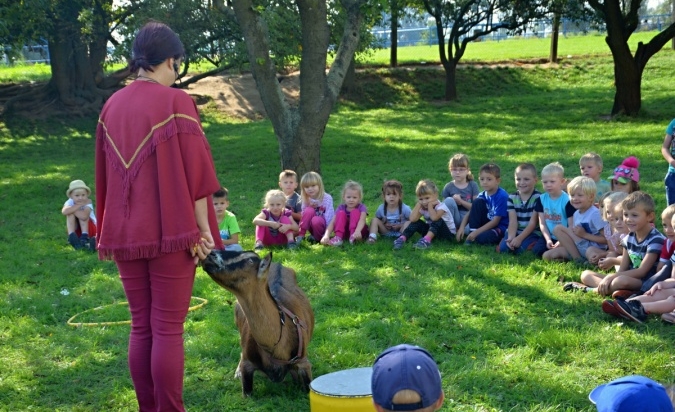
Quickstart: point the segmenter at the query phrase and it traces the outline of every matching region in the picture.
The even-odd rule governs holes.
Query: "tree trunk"
[[[397,57],[398,35],[398,6],[392,2],[391,13],[391,25],[390,42],[391,40],[390,49],[390,66],[393,68],[397,67]]]
[[[356,91],[356,83],[355,66],[355,62],[353,58],[349,65],[344,80],[341,92],[342,95],[353,95]]]
[[[444,65],[445,73],[445,101],[453,101],[457,100],[456,75],[456,70],[457,64],[454,59],[449,59],[447,65]]]
[[[608,24],[608,33],[606,40],[613,56],[615,85],[616,89],[613,106],[611,112],[611,116],[622,114],[630,116],[637,115],[641,107],[641,82],[642,70],[636,62],[625,39],[613,32]]]
[[[550,51],[549,61],[552,63],[556,63],[558,60],[558,42],[560,22],[560,13],[554,13],[552,28],[551,42]]]
[[[85,44],[79,19],[80,8],[75,2],[65,2],[53,17],[48,43],[52,76],[49,82],[42,88],[18,95],[7,102],[3,116],[12,115],[46,116],[53,115],[86,115],[98,113],[105,100],[114,90],[102,90],[98,85],[106,80],[103,76],[103,64],[106,54],[107,28],[107,17],[102,3],[96,2],[94,9],[95,15],[93,40]],[[122,80],[118,78],[116,84]]]
[[[325,0],[297,0],[296,4],[300,13],[302,36],[302,54],[300,64],[300,97],[298,107],[290,107],[283,94],[276,78],[276,70],[270,56],[270,44],[266,23],[257,12],[251,0],[238,0],[232,3],[236,17],[244,36],[251,68],[257,87],[278,141],[282,169],[292,169],[301,176],[308,171],[320,172],[320,151],[322,137],[332,109],[336,102],[345,77],[359,42],[359,30],[362,20],[361,7],[365,0],[340,0],[347,15],[341,41],[330,69],[326,74],[327,47],[329,42],[329,27],[327,21],[327,8]]]
[[[614,67],[615,85],[616,89],[613,106],[611,112],[612,116],[623,114],[631,116],[637,115],[641,107],[641,81],[642,71],[629,53],[622,53],[614,54]]]

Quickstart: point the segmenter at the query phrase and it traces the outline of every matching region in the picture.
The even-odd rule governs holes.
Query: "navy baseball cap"
[[[596,405],[598,412],[673,412],[673,405],[664,387],[660,384],[646,377],[638,375],[632,375],[623,377],[597,387],[589,394],[589,398],[592,403]]]
[[[371,385],[372,394],[374,402],[386,409],[394,411],[410,411],[428,407],[438,401],[442,394],[441,378],[439,370],[431,354],[421,347],[405,344],[401,344],[384,350],[374,362]],[[396,404],[392,402],[395,394],[402,390],[412,390],[420,395],[421,401],[413,404]]]

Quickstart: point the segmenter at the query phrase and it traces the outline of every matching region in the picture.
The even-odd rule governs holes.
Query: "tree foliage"
[[[456,66],[464,54],[467,46],[471,42],[500,29],[513,32],[521,28],[533,19],[545,15],[548,10],[548,0],[422,0],[427,11],[435,20],[439,49],[440,59],[446,73],[446,85],[445,96],[446,100],[455,100],[457,96],[455,77]]]
[[[643,72],[649,59],[656,53],[671,39],[675,36],[675,22],[656,35],[647,43],[639,42],[634,56],[629,48],[628,41],[631,35],[639,27],[639,11],[644,0],[587,0],[589,5],[597,14],[600,19],[605,23],[607,34],[605,39],[611,51],[614,62],[614,73],[616,90],[611,116],[622,114],[629,115],[637,115],[641,107],[641,81]]]

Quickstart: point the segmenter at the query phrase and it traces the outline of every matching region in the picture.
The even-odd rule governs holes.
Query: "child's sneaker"
[[[287,248],[291,250],[294,250],[298,248],[298,247],[297,243],[293,241],[289,241],[287,245]]]
[[[331,239],[330,238],[329,245],[332,246],[337,247],[342,245],[343,244],[343,240],[340,237],[336,236]]]
[[[586,292],[588,291],[588,287],[582,283],[578,282],[568,282],[563,286],[563,290],[566,291],[579,291]]]
[[[642,323],[647,320],[647,315],[640,301],[634,300],[614,300],[614,306],[621,315],[627,319],[632,320],[639,323]]]
[[[306,237],[307,242],[312,243],[317,243],[316,239],[311,234],[307,236],[307,239]]]
[[[612,298],[617,299],[627,300],[632,297],[639,295],[639,291],[630,290],[624,289],[620,289],[615,291],[612,293]]]
[[[94,236],[89,238],[88,247],[88,249],[92,252],[96,252],[96,236]]]
[[[298,245],[303,242],[304,236],[296,236],[295,239],[295,243]]]
[[[426,238],[422,237],[418,242],[413,245],[413,248],[418,249],[427,249],[431,247],[431,242],[429,242]]]
[[[74,249],[79,250],[82,246],[82,244],[80,240],[74,232],[73,232],[68,235],[68,242]]]
[[[615,306],[614,301],[610,300],[604,300],[601,305],[603,312],[618,318],[623,318],[622,314],[619,312]]]
[[[81,248],[84,248],[89,249],[89,237],[87,233],[83,233],[80,237],[79,241],[80,239]]]
[[[372,236],[369,236],[368,240],[367,241],[368,244],[375,244],[377,240],[377,238]]]
[[[262,242],[263,241],[257,240],[255,243],[254,249],[255,251],[259,251],[263,249],[264,247],[264,246]]]
[[[405,241],[405,240],[400,237],[396,239],[393,244],[393,249],[395,250],[399,250],[403,248]]]

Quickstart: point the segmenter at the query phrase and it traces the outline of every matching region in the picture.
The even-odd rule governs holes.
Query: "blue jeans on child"
[[[650,277],[643,281],[640,291],[643,293],[649,290],[655,284],[659,282],[667,279],[671,277],[672,267],[672,262],[668,261],[660,270]]]
[[[534,233],[532,233],[523,240],[521,244],[517,249],[511,250],[506,244],[506,238],[508,234],[503,238],[497,248],[497,252],[502,253],[509,253],[520,254],[528,250],[535,254],[535,255],[540,256],[547,250],[546,246],[546,242],[544,237]]]
[[[481,198],[476,198],[473,202],[469,214],[468,226],[472,229],[476,229],[482,227],[490,221],[488,218],[488,209],[485,200]],[[475,243],[483,245],[498,245],[504,234],[499,228],[494,228],[481,233],[475,238],[474,242],[466,242],[469,243]]]
[[[667,204],[670,205],[675,203],[675,173],[669,171],[665,176],[664,181],[666,192],[666,196]]]

